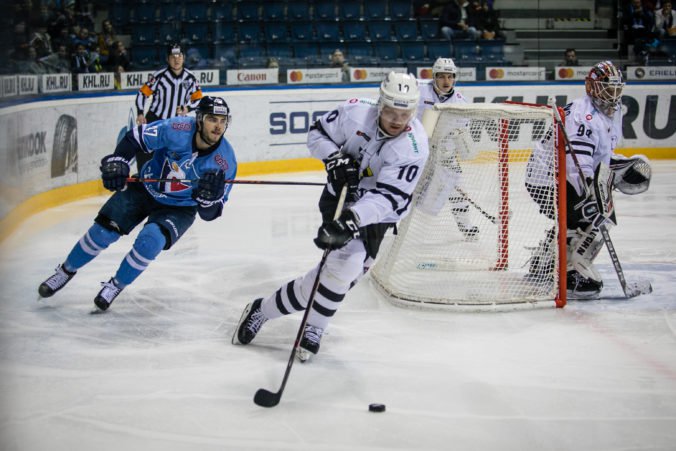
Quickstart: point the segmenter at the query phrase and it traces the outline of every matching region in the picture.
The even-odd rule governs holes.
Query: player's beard
[[[204,128],[205,127],[201,127],[199,131],[200,137],[203,142],[209,147],[210,147],[217,143],[220,139],[222,135],[222,133],[218,135],[218,137],[214,139],[211,138],[211,134],[207,133]]]

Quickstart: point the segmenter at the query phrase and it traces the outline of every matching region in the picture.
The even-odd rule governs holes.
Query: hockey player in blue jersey
[[[55,273],[41,284],[38,291],[41,297],[50,297],[66,285],[77,271],[123,235],[129,234],[137,225],[147,218],[130,251],[123,260],[114,276],[104,285],[93,301],[100,310],[105,311],[124,288],[132,283],[162,251],[172,247],[192,224],[197,214],[204,220],[211,221],[220,216],[232,185],[224,182],[235,178],[237,165],[233,149],[223,135],[231,121],[230,109],[224,99],[217,97],[204,97],[198,104],[195,117],[177,117],[137,127],[129,131],[116,147],[114,153],[103,158],[100,166],[104,188],[115,192],[99,211],[94,223],[74,247],[63,263],[57,266]],[[140,176],[145,179],[174,179],[178,181],[128,183],[131,162],[138,151],[151,154],[151,159],[143,165]],[[198,180],[190,184],[179,182],[186,179]]]

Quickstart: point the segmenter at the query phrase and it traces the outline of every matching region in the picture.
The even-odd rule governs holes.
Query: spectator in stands
[[[335,49],[330,58],[330,67],[335,68],[340,68],[342,71],[342,81],[345,82],[349,81],[350,77],[350,68],[348,63],[345,59],[343,51],[340,49]]]
[[[97,36],[97,42],[101,59],[101,60],[105,65],[112,50],[114,49],[114,45],[118,42],[115,31],[112,24],[110,20],[107,19],[102,22],[102,30]]]
[[[45,66],[49,73],[66,73],[70,72],[71,66],[69,54],[65,45],[58,45],[57,51],[40,59],[40,62]]]
[[[469,2],[466,0],[452,0],[445,5],[441,12],[439,21],[440,31],[448,40],[459,39],[471,39],[476,40],[482,35],[476,28],[468,24],[469,15],[468,10]]]
[[[31,45],[25,49],[24,53],[23,58],[16,60],[15,72],[22,74],[44,74],[48,72],[46,67],[39,61],[36,49]]]
[[[576,50],[573,48],[567,48],[564,53],[564,60],[558,66],[575,67],[580,66],[576,53]]]
[[[273,57],[269,57],[267,60],[266,64],[266,68],[279,68],[279,63],[277,59]]]
[[[125,46],[122,41],[117,40],[112,44],[106,65],[106,70],[118,73],[125,72],[129,70],[130,64],[130,60]]]
[[[649,50],[648,46],[656,46],[655,37],[656,37],[654,16],[651,11],[642,4],[642,0],[631,0],[630,4],[627,8],[623,17],[623,28],[625,32],[626,45],[634,45],[634,53],[643,59],[646,58]]]
[[[468,10],[468,25],[475,28],[480,33],[479,38],[486,40],[502,39],[503,35],[500,31],[499,21],[497,12],[492,9],[486,0],[473,0]]]
[[[659,38],[672,37],[676,36],[676,12],[672,8],[672,1],[662,1],[662,8],[657,10],[655,13],[655,26]]]
[[[72,56],[71,63],[71,72],[75,74],[84,73],[91,73],[100,72],[102,68],[97,58],[93,59],[89,52],[83,44],[79,44],[75,47],[75,51]]]

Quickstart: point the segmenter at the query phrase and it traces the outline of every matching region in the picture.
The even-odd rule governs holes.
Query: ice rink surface
[[[654,179],[649,192],[633,197],[615,193],[620,225],[610,231],[628,279],[647,278],[653,283],[654,293],[629,300],[623,299],[606,250],[597,261],[606,283],[605,299],[570,303],[566,308],[494,313],[458,313],[414,310],[394,306],[380,296],[367,277],[349,293],[324,338],[319,356],[307,364],[295,364],[280,404],[271,410],[256,406],[251,399],[258,388],[278,390],[301,317],[297,314],[267,323],[251,346],[233,346],[229,341],[244,306],[256,297],[265,296],[318,263],[322,253],[311,243],[320,219],[316,206],[321,187],[235,185],[222,218],[210,223],[199,221],[173,249],[163,253],[135,283],[124,291],[105,315],[90,315],[100,282],[111,278],[136,236],[122,238],[81,271],[63,291],[39,304],[36,289],[88,228],[105,196],[72,203],[37,214],[1,245],[0,352],[0,449],[4,451],[143,450],[504,450],[661,450],[676,450],[676,197],[676,161],[653,162]],[[322,181],[321,172],[270,176],[274,179]],[[366,406],[374,401],[388,405],[385,413],[369,413]]]

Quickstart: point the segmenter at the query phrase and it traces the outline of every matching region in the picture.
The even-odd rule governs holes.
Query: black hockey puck
[[[369,411],[372,412],[385,412],[386,408],[385,404],[375,403],[371,403],[373,404],[369,404]]]

